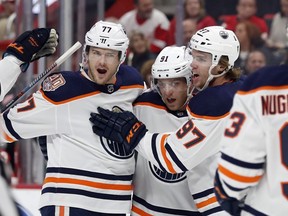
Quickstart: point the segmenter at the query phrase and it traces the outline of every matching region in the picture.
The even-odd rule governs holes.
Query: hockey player
[[[139,154],[137,156],[137,164],[133,180],[134,189],[133,192],[133,198],[132,215],[201,215],[194,202],[193,197],[202,192],[213,189],[213,184],[212,180],[216,169],[216,158],[205,161],[198,165],[197,169],[177,174],[173,174],[162,171],[156,167]],[[186,106],[192,95],[192,74],[190,65],[191,63],[185,54],[185,47],[166,47],[161,51],[152,67],[152,90],[144,93],[134,102],[134,113],[146,126],[150,132],[158,132],[174,131],[188,120],[188,115],[186,110]],[[200,208],[203,214],[219,212],[221,209],[215,199],[214,201]],[[202,169],[206,170],[206,173],[194,171]],[[188,178],[196,179],[189,184]],[[191,197],[189,186],[194,194]],[[208,200],[212,194],[207,193]]]
[[[132,187],[131,183],[135,165],[133,154],[118,146],[111,140],[97,136],[92,132],[90,121],[84,121],[97,106],[104,106],[110,110],[115,103],[126,109],[132,111],[132,102],[142,93],[144,86],[141,76],[135,69],[121,64],[125,59],[129,41],[124,30],[120,24],[99,21],[86,33],[83,53],[82,68],[79,72],[64,71],[52,74],[43,81],[41,89],[25,102],[11,109],[1,117],[2,133],[1,139],[6,142],[40,136],[47,135],[48,160],[45,180],[43,184],[40,202],[40,210],[42,215],[68,215],[72,216],[79,215],[124,215],[130,212],[131,204]]]
[[[241,73],[239,69],[233,67],[235,61],[239,55],[239,41],[233,32],[218,26],[213,26],[199,30],[191,39],[189,47],[193,58],[192,64],[193,78],[193,84],[199,91],[189,102],[187,109],[191,119],[185,123],[177,131],[170,133],[154,133],[148,132],[144,124],[139,121],[131,112],[125,111],[121,113],[117,113],[102,108],[98,108],[100,114],[92,113],[90,121],[94,123],[93,130],[98,135],[110,138],[124,144],[128,149],[132,149],[137,146],[136,151],[162,170],[172,173],[179,173],[192,169],[208,158],[218,153],[220,149],[220,138],[224,128],[232,103],[234,95],[242,82],[239,78]],[[205,211],[205,204],[216,201],[212,188],[210,190],[197,194],[194,199],[199,208],[203,207],[202,211]],[[210,193],[210,199],[202,198],[206,193]],[[213,182],[213,176],[210,181]]]
[[[38,28],[31,31],[27,31],[21,34],[14,42],[10,44],[5,52],[2,60],[0,60],[0,101],[2,101],[4,97],[14,84],[21,72],[25,72],[28,67],[30,62],[38,59],[44,56],[48,56],[54,53],[58,44],[58,35],[55,29],[45,28]],[[5,216],[27,215],[21,210],[23,207],[19,208],[20,206],[15,203],[9,189],[9,185],[6,179],[9,178],[5,173],[6,164],[0,159],[0,192],[1,196],[0,209],[0,215]]]
[[[215,189],[218,200],[223,208],[233,215],[269,215],[278,216],[287,215],[288,211],[288,174],[287,170],[288,164],[288,125],[287,121],[288,117],[288,102],[287,98],[288,92],[288,65],[272,66],[261,69],[247,78],[236,94],[221,144],[221,157],[215,179]]]

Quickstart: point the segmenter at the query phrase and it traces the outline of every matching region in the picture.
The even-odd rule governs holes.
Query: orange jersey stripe
[[[215,196],[212,197],[206,200],[196,204],[196,207],[199,209],[205,207],[209,205],[217,202],[217,200]]]
[[[60,206],[59,211],[59,216],[64,216],[65,214],[65,208],[64,210],[65,207],[64,206]]]
[[[125,190],[127,191],[132,190],[132,185],[119,185],[102,183],[89,181],[88,180],[84,180],[68,178],[60,178],[52,177],[49,177],[45,178],[44,184],[47,183],[60,183],[73,184],[87,186],[95,188],[105,189],[118,190]]]
[[[176,172],[172,165],[172,164],[169,160],[166,154],[165,143],[166,138],[170,135],[167,134],[164,134],[161,139],[161,153],[166,164],[169,171],[170,172],[173,174],[177,173]]]
[[[5,140],[6,138],[7,142],[11,143],[16,141],[16,140],[10,137],[7,133],[3,132],[4,134],[3,133]]]
[[[152,215],[147,213],[134,205],[132,207],[132,212],[133,212],[141,216],[154,216]]]
[[[75,97],[65,100],[58,102],[56,102],[47,97],[46,96],[43,91],[41,87],[40,92],[42,94],[43,98],[44,98],[51,103],[56,105],[61,104],[63,104],[76,100],[87,97],[101,93],[99,92],[101,91],[96,91],[91,93],[82,95]]]
[[[240,90],[236,92],[236,94],[243,95],[255,93],[255,92],[265,90],[281,90],[288,89],[288,85],[283,85],[285,86],[264,86],[257,88],[254,89],[249,91],[240,91]]]
[[[218,165],[218,168],[219,172],[220,172],[226,176],[234,180],[245,183],[253,183],[258,182],[261,178],[263,176],[258,176],[252,177],[242,176],[234,173],[220,165]]]

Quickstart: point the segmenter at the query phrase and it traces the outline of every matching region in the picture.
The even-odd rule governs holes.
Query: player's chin
[[[175,111],[179,110],[180,106],[177,105],[177,103],[166,103],[166,105],[170,111]]]

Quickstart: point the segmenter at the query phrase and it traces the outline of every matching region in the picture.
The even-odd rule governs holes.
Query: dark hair
[[[223,76],[227,79],[235,81],[239,79],[240,77],[242,72],[240,68],[232,68]],[[229,65],[229,60],[228,56],[221,56],[220,61],[219,59],[219,64],[227,68]]]

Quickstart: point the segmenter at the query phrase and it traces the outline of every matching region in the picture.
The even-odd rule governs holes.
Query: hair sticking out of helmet
[[[91,46],[105,49],[109,49],[119,51],[121,52],[120,59],[120,64],[123,63],[126,57],[126,54],[129,43],[129,40],[124,29],[122,25],[110,22],[102,21],[98,21],[97,23],[92,26],[90,30],[86,33],[85,38],[85,43],[83,48],[82,63],[84,66],[87,62],[86,49],[87,46]]]
[[[186,79],[187,87],[187,100],[186,102],[191,98],[193,89],[191,86],[192,76],[191,65],[192,59],[191,57],[187,57],[185,46],[179,47],[172,46],[168,46],[163,49],[158,55],[153,65],[152,66],[152,89],[156,90],[160,95],[162,95],[161,94],[157,86],[157,80],[160,79],[178,78],[182,78],[182,77]]]

